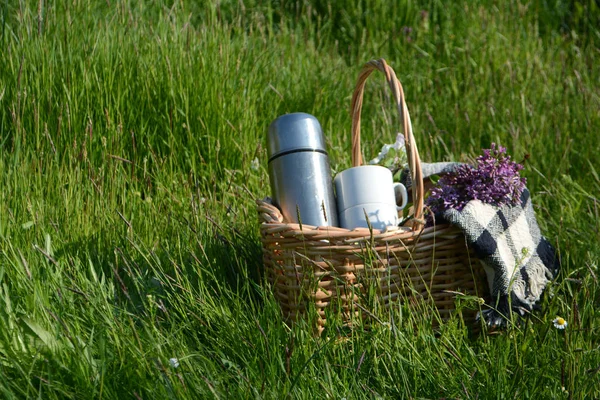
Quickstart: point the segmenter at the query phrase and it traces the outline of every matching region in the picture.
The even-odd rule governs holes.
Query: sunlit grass
[[[107,1],[0,1],[0,398],[85,398],[469,398],[592,398],[600,396],[599,294],[598,290],[600,165],[598,158],[600,104],[598,32],[588,22],[597,14],[572,14],[559,2],[513,2],[503,6],[488,2],[401,1],[388,12],[384,1],[326,3],[321,1],[204,3]],[[281,113],[303,111],[315,115],[324,127],[334,172],[350,166],[350,97],[362,62],[383,56],[395,69],[404,86],[422,158],[427,161],[466,160],[493,142],[502,143],[518,162],[528,156],[525,172],[542,229],[560,251],[563,270],[542,303],[543,310],[518,327],[493,335],[475,335],[457,318],[433,329],[430,316],[413,314],[401,307],[379,317],[389,323],[353,331],[340,341],[335,322],[317,339],[309,325],[285,326],[269,287],[261,279],[261,255],[254,201],[269,194],[264,137],[267,125]],[[382,77],[368,85],[365,100],[363,135],[364,155],[376,155],[382,144],[393,142],[397,124]],[[564,331],[553,326],[558,315],[568,322]]]

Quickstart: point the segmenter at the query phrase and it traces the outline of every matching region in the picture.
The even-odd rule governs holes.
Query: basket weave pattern
[[[360,146],[360,117],[365,81],[375,69],[384,73],[396,103],[405,138],[409,168],[411,172],[413,205],[410,226],[389,228],[384,232],[362,228],[351,230],[334,227],[319,227],[289,223],[284,220],[279,210],[266,199],[256,201],[259,218],[265,273],[286,318],[295,321],[311,307],[316,308],[319,333],[325,325],[328,307],[331,312],[340,312],[345,322],[365,311],[364,295],[369,287],[374,287],[378,303],[386,308],[399,301],[413,303],[420,299],[433,302],[443,319],[447,318],[454,309],[456,292],[485,297],[488,292],[485,274],[478,261],[466,244],[464,236],[459,229],[447,224],[424,227],[423,215],[424,187],[419,156],[402,88],[393,70],[382,59],[368,62],[360,73],[352,101],[352,166],[362,165]]]

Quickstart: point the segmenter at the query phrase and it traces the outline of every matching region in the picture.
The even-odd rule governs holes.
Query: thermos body
[[[284,157],[277,158],[269,162],[270,178],[274,202],[281,210],[286,221],[293,222],[299,222],[299,218],[303,224],[319,226],[337,226],[337,212],[335,208],[335,200],[332,192],[327,185],[331,184],[331,178],[329,170],[329,163],[326,155],[318,152],[303,151],[289,154]]]
[[[311,115],[303,113],[294,113],[281,116],[270,125],[268,133],[269,173],[274,204],[279,207],[286,221],[318,226],[338,226],[338,217],[331,176],[329,161],[321,128],[316,118]]]

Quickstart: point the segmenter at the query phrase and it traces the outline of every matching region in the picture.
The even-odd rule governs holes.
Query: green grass
[[[596,1],[459,1],[446,4],[438,0],[368,1],[241,1],[203,2],[106,0],[108,1],[0,1],[0,398],[439,398],[600,398],[600,302],[599,279],[600,117],[600,13]],[[395,69],[405,89],[422,158],[427,161],[466,160],[494,141],[505,145],[518,161],[529,154],[525,172],[543,232],[560,250],[563,268],[540,312],[524,324],[496,335],[471,335],[458,317],[434,330],[427,316],[407,315],[402,307],[383,317],[396,323],[353,332],[346,341],[335,340],[335,325],[315,339],[306,323],[287,328],[268,286],[261,279],[261,254],[254,200],[269,194],[264,137],[268,123],[281,114],[298,110],[314,114],[325,128],[334,172],[350,166],[350,98],[361,64],[383,55]],[[364,154],[371,155],[394,138],[397,124],[381,75],[367,86],[363,131]],[[559,314],[570,324],[564,333],[555,329],[551,322]],[[173,369],[168,359],[177,357],[181,366]],[[250,167],[256,157],[261,165],[257,172]]]

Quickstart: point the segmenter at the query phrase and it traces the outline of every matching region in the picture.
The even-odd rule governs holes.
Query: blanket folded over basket
[[[489,326],[502,326],[511,311],[523,315],[535,308],[548,282],[554,278],[559,268],[559,263],[553,248],[546,238],[542,236],[534,214],[529,192],[526,188],[521,195],[521,204],[514,206],[496,207],[473,199],[460,211],[452,209],[446,211],[443,216],[447,221],[460,227],[485,268],[492,297],[492,308],[483,311],[483,317]]]
[[[464,233],[469,244],[475,251],[482,263],[486,272],[492,298],[491,308],[483,311],[483,318],[489,326],[503,326],[511,311],[522,316],[536,308],[545,287],[556,275],[560,267],[558,257],[549,241],[541,233],[533,209],[529,192],[525,187],[518,205],[498,207],[484,203],[479,200],[472,200],[460,211],[452,209],[446,211],[441,217],[445,220],[460,227]],[[434,163],[423,167],[424,176],[445,173],[460,164]]]

